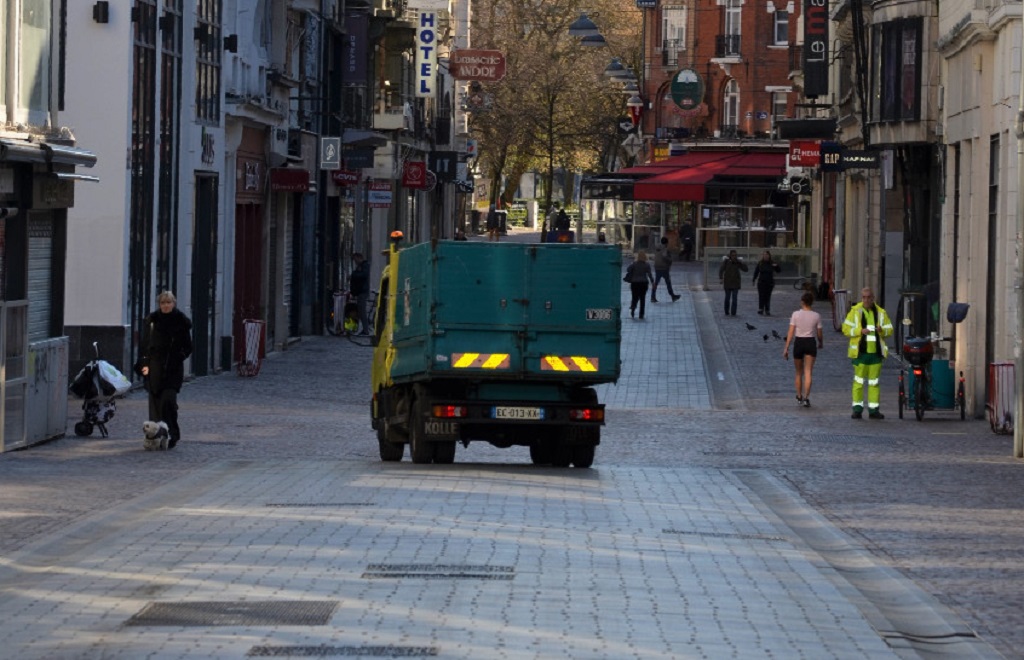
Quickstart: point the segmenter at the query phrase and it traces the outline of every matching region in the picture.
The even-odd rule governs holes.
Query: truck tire
[[[580,468],[590,468],[594,462],[595,449],[600,440],[600,428],[571,428],[567,434],[567,441],[571,454],[571,461],[574,466]]]
[[[412,406],[409,422],[409,436],[410,456],[414,464],[431,464],[434,459],[434,444],[425,440],[424,415],[425,406],[422,398],[417,397]]]
[[[400,462],[404,454],[404,444],[400,443],[393,443],[388,440],[387,425],[382,419],[379,423],[377,432],[379,445],[379,451],[381,460],[387,462]]]
[[[550,450],[548,441],[542,440],[534,440],[529,447],[531,460],[534,465],[546,465],[551,463]]]
[[[450,464],[454,463],[456,451],[456,441],[445,441],[441,442],[433,443],[434,447],[434,463],[439,464]]]
[[[573,449],[568,440],[570,429],[561,437],[555,438],[549,446],[548,452],[551,464],[555,467],[564,468],[569,467],[572,462],[573,453]]]
[[[580,468],[590,468],[594,462],[595,449],[595,445],[576,445],[572,447],[572,462],[575,467]]]

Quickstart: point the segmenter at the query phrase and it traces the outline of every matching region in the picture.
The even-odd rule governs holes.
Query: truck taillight
[[[604,409],[593,409],[585,408],[583,409],[571,409],[569,412],[569,416],[571,420],[580,421],[587,421],[604,422]]]
[[[432,416],[436,418],[465,418],[469,412],[465,406],[441,405],[436,405],[432,407]]]

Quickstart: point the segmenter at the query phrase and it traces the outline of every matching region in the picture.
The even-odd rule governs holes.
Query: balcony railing
[[[726,35],[717,35],[715,43],[717,48],[715,50],[717,58],[734,57],[740,57],[740,47],[741,35],[737,34],[728,34]]]
[[[679,39],[667,39],[662,41],[662,66],[674,66],[678,64],[679,54],[685,48],[683,40]]]

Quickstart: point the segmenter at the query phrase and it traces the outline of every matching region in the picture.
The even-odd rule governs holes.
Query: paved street
[[[849,418],[849,368],[842,336],[827,327],[809,409],[796,407],[789,364],[771,330],[783,335],[799,295],[789,285],[776,288],[772,317],[756,316],[756,292],[745,279],[738,317],[724,317],[717,282],[706,291],[698,264],[676,264],[673,274],[680,300],[649,305],[646,321],[631,321],[624,288],[623,377],[599,390],[610,411],[593,469],[559,469],[531,466],[526,448],[497,449],[481,443],[459,448],[453,466],[380,463],[368,416],[370,347],[339,337],[308,337],[269,357],[254,379],[225,374],[190,381],[181,394],[183,442],[172,452],[143,452],[140,432],[146,398],[136,391],[120,402],[107,439],[70,437],[0,456],[0,656],[23,658],[363,657],[521,658],[826,658],[943,657],[1024,658],[1024,596],[1021,564],[1023,464],[1010,457],[1011,437],[993,435],[985,421],[934,412],[920,422],[895,416],[896,370],[889,364],[882,373],[884,421]]]

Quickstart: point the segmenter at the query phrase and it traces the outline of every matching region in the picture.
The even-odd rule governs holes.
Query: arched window
[[[723,97],[723,108],[721,132],[723,137],[735,137],[738,126],[739,119],[740,97],[739,84],[734,80],[730,80],[725,85]]]

